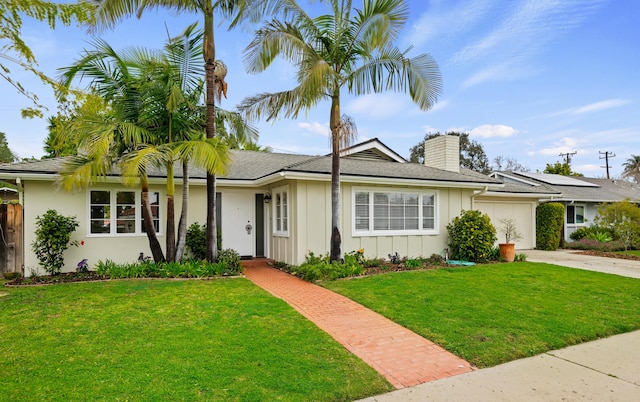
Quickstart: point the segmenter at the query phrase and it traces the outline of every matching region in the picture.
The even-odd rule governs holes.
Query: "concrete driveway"
[[[517,253],[523,253],[527,255],[527,261],[536,262],[540,262],[587,270],[602,272],[640,279],[640,261],[614,258],[602,257],[579,254],[579,251],[571,250],[558,250],[554,251],[534,250],[518,250]]]

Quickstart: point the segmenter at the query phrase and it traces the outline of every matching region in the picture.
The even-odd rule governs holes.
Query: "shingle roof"
[[[256,180],[282,172],[291,172],[324,175],[331,175],[331,156],[315,156],[230,150],[231,162],[225,175],[217,177],[228,180]],[[342,158],[341,163],[341,175],[348,176],[393,179],[417,180],[437,182],[448,182],[484,185],[501,185],[500,181],[487,176],[463,170],[459,173],[428,167],[421,164],[363,160]],[[34,174],[55,175],[63,165],[65,158],[55,158],[38,161],[31,161],[8,164],[0,164],[0,173],[3,177],[9,174]],[[190,177],[197,179],[206,177],[205,170],[191,167]],[[164,171],[158,169],[149,172],[149,177],[164,177]],[[181,168],[176,166],[176,177],[181,177]]]
[[[498,172],[507,174],[514,178],[519,178],[536,184],[536,186],[530,185],[522,185],[534,191],[534,189],[546,189],[546,191],[556,192],[561,195],[556,200],[572,201],[613,202],[628,199],[635,201],[640,201],[640,185],[622,180],[615,180],[584,177],[572,177],[572,181],[573,185],[564,185],[552,184],[539,180],[545,176],[535,176],[530,174],[522,175],[517,172]],[[505,184],[505,188],[499,191],[506,191],[510,188],[511,184]]]

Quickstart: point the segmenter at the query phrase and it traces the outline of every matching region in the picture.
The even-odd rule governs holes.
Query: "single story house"
[[[427,146],[427,166],[409,163],[378,140],[371,140],[344,150],[341,164],[342,239],[344,253],[363,248],[367,257],[383,257],[396,252],[402,256],[441,254],[448,245],[447,224],[462,211],[482,206],[487,210],[487,198],[505,186],[500,180],[459,168],[459,146],[457,137],[444,136],[433,139]],[[233,248],[246,257],[263,256],[293,264],[302,263],[309,252],[325,254],[329,249],[331,205],[331,157],[231,150],[231,163],[226,174],[217,178],[218,216],[223,248]],[[135,261],[140,253],[149,254],[148,240],[143,230],[140,190],[123,186],[116,172],[88,188],[66,192],[57,183],[64,158],[0,164],[0,178],[17,184],[23,211],[24,272],[28,273],[39,264],[31,249],[37,218],[51,208],[64,215],[76,217],[80,224],[71,239],[83,242],[83,246],[69,248],[65,254],[66,270],[73,270],[78,262],[87,257],[90,266],[101,260],[110,259],[119,263]],[[164,244],[166,205],[166,178],[164,172],[156,171],[149,174],[150,194],[159,241]],[[191,169],[188,222],[204,223],[206,216],[206,182],[204,170]],[[528,226],[540,194],[533,191],[518,198],[506,198],[513,209],[495,208],[502,216],[519,213]],[[181,169],[176,170],[176,215],[181,209]],[[528,239],[535,238],[535,226],[526,228]],[[529,206],[521,212],[520,203]]]
[[[602,178],[595,178],[538,173],[522,172],[494,172],[490,176],[505,182],[505,187],[499,191],[507,192],[514,187],[526,189],[532,192],[541,192],[548,193],[551,197],[544,201],[550,201],[559,202],[565,205],[564,230],[564,241],[571,241],[570,236],[576,229],[591,225],[596,217],[599,205],[603,203],[622,201],[626,199],[640,204],[640,185],[622,180],[614,180]]]

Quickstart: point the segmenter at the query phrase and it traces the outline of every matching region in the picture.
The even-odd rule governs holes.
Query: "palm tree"
[[[640,183],[640,155],[631,155],[623,165],[624,169],[622,177],[631,178],[637,183]]]
[[[393,45],[408,16],[408,8],[402,0],[365,0],[361,10],[352,10],[352,0],[329,0],[332,14],[312,18],[293,0],[283,0],[282,9],[285,20],[274,19],[257,31],[244,56],[247,69],[250,73],[257,73],[265,70],[277,56],[282,56],[298,68],[297,78],[298,86],[290,90],[276,93],[264,93],[244,100],[239,109],[250,118],[258,118],[265,114],[268,121],[281,115],[295,118],[301,110],[309,109],[322,100],[331,100],[329,119],[331,134],[332,160],[332,224],[330,257],[333,262],[342,258],[340,231],[340,148],[353,137],[355,126],[352,120],[341,115],[340,102],[342,91],[360,95],[389,90],[408,92],[413,100],[423,111],[433,106],[441,89],[441,78],[437,64],[429,55],[423,54],[413,58],[407,58],[408,50],[403,52]]]
[[[129,119],[148,133],[145,143],[134,143],[119,159],[125,185],[136,186],[140,177],[145,177],[147,169],[152,166],[166,169],[167,181],[166,259],[172,261],[181,259],[185,243],[189,185],[189,163],[202,167],[209,172],[222,173],[228,160],[225,138],[204,139],[204,110],[199,104],[203,93],[202,70],[195,61],[200,57],[202,32],[193,24],[177,37],[170,39],[162,54],[142,49],[124,50],[121,58],[104,43],[98,43],[97,50],[89,52],[75,65],[65,70],[65,84],[69,84],[76,74],[89,75],[97,92],[103,94],[119,108],[124,98],[119,94],[131,94],[126,105],[128,110],[137,110]],[[238,118],[238,113],[231,113],[223,110],[218,113],[222,125],[229,124],[231,129],[229,138],[240,137],[243,142],[248,135],[251,139],[257,138],[257,131]],[[174,167],[176,162],[183,162],[183,201],[176,244]],[[120,77],[129,77],[126,82],[117,82]]]
[[[226,73],[226,67],[216,59],[216,51],[214,37],[214,11],[217,10],[225,16],[231,18],[230,29],[246,18],[256,21],[264,14],[268,14],[277,10],[279,0],[91,0],[96,7],[95,12],[97,24],[101,26],[112,27],[122,19],[135,14],[139,17],[148,9],[168,8],[180,12],[191,12],[201,14],[204,18],[204,33],[203,52],[206,88],[206,138],[214,138],[216,134],[215,102],[223,93],[226,97],[227,84],[224,80]],[[216,186],[215,175],[207,174],[207,259],[213,261],[217,259],[216,207]]]

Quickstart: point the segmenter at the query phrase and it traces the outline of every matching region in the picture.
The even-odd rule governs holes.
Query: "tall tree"
[[[99,26],[114,27],[120,20],[133,15],[141,16],[147,10],[162,8],[172,9],[178,12],[190,12],[199,14],[204,17],[204,33],[203,52],[206,88],[206,138],[214,138],[216,134],[215,103],[223,93],[226,97],[227,85],[225,81],[226,71],[224,64],[216,60],[216,52],[214,32],[214,11],[218,10],[223,15],[231,18],[230,28],[247,18],[257,21],[263,13],[267,14],[276,10],[278,1],[273,0],[91,0],[96,6],[96,19]],[[217,259],[216,204],[216,184],[215,175],[207,174],[207,259],[212,261]]]
[[[43,107],[38,100],[38,96],[22,86],[19,81],[13,80],[9,65],[15,65],[35,75],[47,84],[55,85],[55,81],[43,74],[37,67],[36,56],[24,40],[21,31],[24,17],[32,18],[47,22],[50,28],[55,29],[57,22],[69,25],[75,20],[81,23],[92,21],[92,15],[87,3],[83,1],[69,4],[64,4],[43,0],[1,0],[0,5],[0,77],[33,102],[34,107],[22,109],[22,117],[42,116]]]
[[[460,140],[460,167],[476,171],[488,175],[491,171],[490,164],[482,145],[478,141],[470,139],[469,133],[457,132],[448,132],[444,134],[438,133],[429,133],[425,134],[424,140],[418,143],[410,149],[410,162],[423,164],[425,155],[425,146],[424,142],[435,137],[443,135],[451,135],[458,136]]]
[[[4,132],[0,132],[0,163],[8,163],[13,162],[18,160],[18,156],[10,149]]]
[[[246,69],[251,73],[258,73],[268,68],[278,55],[295,65],[297,69],[297,86],[290,90],[274,93],[264,93],[245,99],[239,109],[252,118],[259,118],[264,115],[270,120],[280,115],[295,118],[301,110],[308,110],[323,100],[330,100],[329,120],[332,154],[331,197],[332,209],[330,258],[333,262],[342,258],[340,225],[340,149],[355,133],[355,125],[352,120],[341,115],[340,101],[342,92],[360,95],[389,90],[409,93],[412,99],[423,111],[433,106],[441,89],[441,78],[437,63],[428,55],[424,54],[411,58],[407,57],[408,51],[402,51],[393,45],[408,16],[408,6],[401,0],[364,0],[362,9],[352,9],[352,0],[328,0],[331,13],[313,18],[294,0],[282,0],[284,18],[268,22],[259,30],[245,52]]]
[[[501,155],[493,158],[492,170],[502,171],[521,172],[526,172],[530,169],[516,160],[515,158],[507,157]]]
[[[623,165],[624,169],[622,177],[629,178],[633,179],[636,183],[640,183],[640,155],[631,155]]]
[[[64,84],[69,85],[75,76],[80,74],[91,79],[93,89],[108,101],[108,113],[82,113],[72,118],[80,135],[80,146],[87,155],[73,160],[64,176],[72,183],[87,178],[74,173],[82,169],[84,164],[95,164],[107,158],[119,164],[125,185],[142,185],[145,225],[155,261],[165,258],[154,239],[155,235],[150,219],[150,209],[145,202],[148,192],[146,173],[150,167],[164,167],[167,173],[167,204],[166,245],[167,259],[174,261],[177,253],[175,232],[174,193],[174,162],[183,161],[183,178],[187,184],[182,190],[188,193],[188,162],[204,167],[209,172],[222,172],[228,159],[225,145],[216,139],[204,139],[204,114],[197,104],[202,96],[202,74],[194,60],[201,50],[202,32],[195,31],[195,24],[186,29],[184,33],[170,40],[163,53],[154,52],[143,49],[128,49],[119,53],[115,51],[104,41],[96,41],[96,50],[88,51],[75,65],[63,70]],[[116,137],[114,142],[123,144],[115,148],[97,148],[93,145],[100,142],[96,136],[88,136],[90,124],[98,127],[100,138],[111,135],[110,131],[123,132],[122,139]],[[125,136],[130,133],[145,134],[130,140]],[[186,236],[186,221],[183,234],[179,232],[178,238]],[[186,214],[186,195],[182,212]],[[112,122],[117,122],[118,126],[114,130]],[[187,219],[183,216],[181,222]]]

